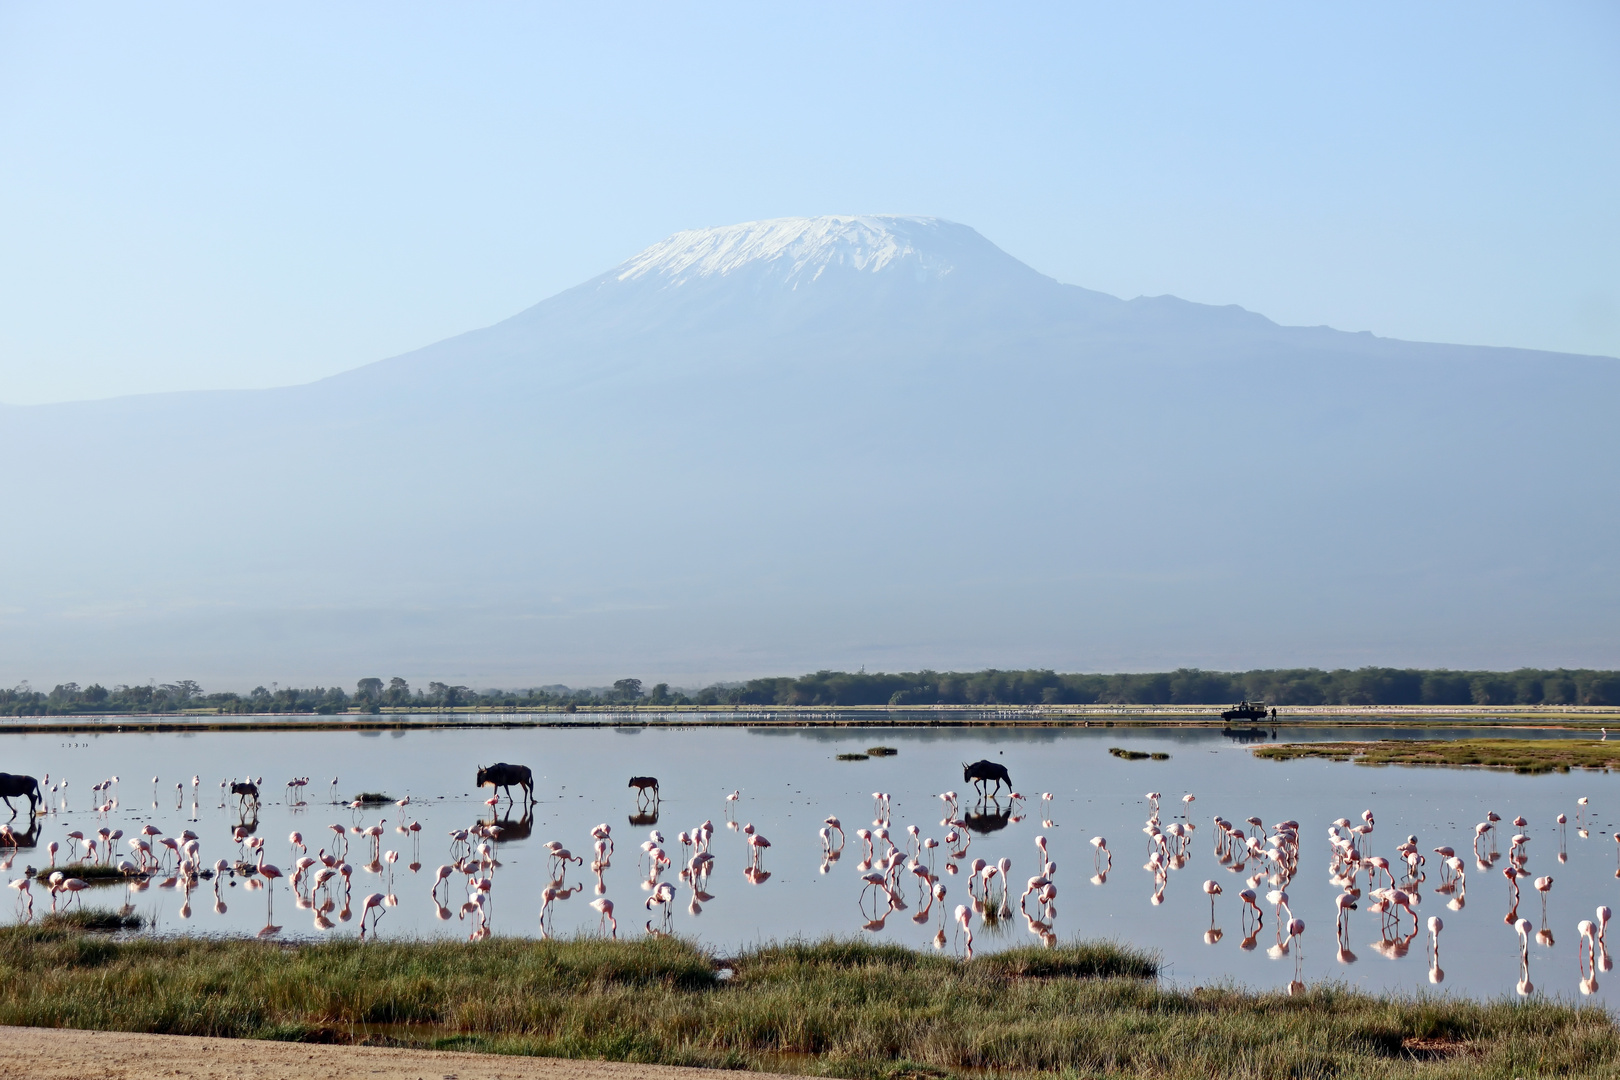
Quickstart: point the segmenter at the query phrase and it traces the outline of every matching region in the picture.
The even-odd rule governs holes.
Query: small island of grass
[[[1502,739],[1412,740],[1397,739],[1362,742],[1291,743],[1258,747],[1252,751],[1257,757],[1280,760],[1314,757],[1372,765],[1400,764],[1415,765],[1468,766],[1509,769],[1522,773],[1541,773],[1579,768],[1597,770],[1620,768],[1620,744],[1590,739]]]
[[[76,878],[84,881],[93,886],[116,884],[127,880],[127,875],[117,867],[103,864],[74,863],[47,867],[38,871],[35,876],[38,882],[49,885],[52,874],[60,872],[64,878]]]

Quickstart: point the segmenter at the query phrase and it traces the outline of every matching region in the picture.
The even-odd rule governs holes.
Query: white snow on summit
[[[679,232],[623,263],[611,275],[621,282],[645,278],[661,278],[664,285],[680,285],[699,278],[729,275],[750,267],[760,268],[790,287],[817,280],[830,266],[874,273],[904,261],[913,264],[909,269],[921,276],[944,277],[956,266],[936,245],[926,245],[925,236],[947,230],[973,232],[965,227],[935,218],[884,216],[825,216],[808,218],[782,218]]]

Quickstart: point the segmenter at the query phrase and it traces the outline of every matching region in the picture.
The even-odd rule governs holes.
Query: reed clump
[[[1477,1002],[1451,997],[1381,998],[1329,986],[1290,995],[1225,988],[1178,990],[1157,985],[1155,958],[1111,943],[1078,943],[984,955],[972,961],[855,941],[800,942],[756,948],[725,961],[726,980],[714,958],[679,940],[606,941],[336,942],[293,948],[264,942],[181,939],[116,940],[38,925],[0,929],[0,1024],[317,1041],[345,1041],[899,1080],[904,1077],[994,1073],[1172,1077],[1315,1077],[1611,1075],[1620,1064],[1620,1037],[1603,1009],[1558,1002]]]
[[[128,875],[118,867],[102,864],[71,863],[42,869],[37,872],[35,876],[40,883],[48,884],[52,875],[59,872],[66,878],[78,878],[93,886],[121,883],[128,879]]]
[[[363,806],[373,806],[391,803],[395,801],[392,797],[384,793],[376,792],[362,792],[355,797],[354,801]]]
[[[70,910],[48,913],[42,916],[37,924],[40,929],[50,932],[102,932],[133,931],[141,929],[144,924],[143,917],[105,909],[76,907]]]
[[[1531,774],[1580,768],[1598,770],[1620,767],[1620,744],[1588,739],[1505,739],[1411,740],[1383,740],[1367,742],[1292,743],[1258,747],[1252,751],[1256,756],[1276,760],[1317,757],[1370,765],[1398,764],[1489,767]]]

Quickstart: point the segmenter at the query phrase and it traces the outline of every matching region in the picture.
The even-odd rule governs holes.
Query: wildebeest
[[[627,786],[638,789],[638,806],[645,798],[649,789],[655,803],[660,799],[659,781],[654,777],[648,776],[631,776]]]
[[[984,759],[971,764],[963,763],[964,783],[971,782],[984,794],[984,783],[994,780],[996,792],[1004,782],[1011,791],[1010,776],[1005,766]]]
[[[527,801],[533,801],[533,783],[531,770],[528,766],[516,765],[499,762],[487,767],[479,767],[477,773],[477,786],[481,787],[486,785],[505,790],[508,798],[511,799],[510,787],[514,785],[522,787]]]
[[[30,818],[34,816],[38,803],[44,801],[43,794],[36,779],[27,775],[0,773],[0,797],[12,811],[12,817],[15,818],[16,810],[9,798],[26,796],[30,802]]]
[[[239,805],[250,799],[257,806],[259,802],[259,790],[256,784],[249,782],[233,782],[230,786],[230,793],[239,797]]]

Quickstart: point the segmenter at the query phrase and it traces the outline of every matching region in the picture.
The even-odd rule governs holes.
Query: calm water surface
[[[240,822],[234,798],[221,807],[221,779],[264,777],[255,834],[266,838],[266,860],[292,872],[289,832],[300,830],[313,852],[335,839],[327,827],[384,824],[380,847],[401,854],[393,869],[368,870],[370,841],[348,837],[353,883],[346,921],[339,887],[327,931],[281,880],[267,891],[228,876],[196,887],[95,888],[80,898],[91,906],[130,906],[162,934],[254,934],[271,925],[284,941],[358,934],[363,895],[393,893],[375,932],[386,939],[468,935],[472,924],[458,915],[469,878],[458,873],[432,897],[435,869],[452,861],[450,832],[483,820],[507,821],[488,903],[493,933],[511,935],[599,933],[600,916],[586,905],[599,894],[614,901],[621,938],[667,929],[723,953],[756,943],[835,934],[931,948],[943,927],[946,950],[961,951],[948,914],[967,899],[968,863],[1010,858],[1015,896],[1039,869],[1038,835],[1058,867],[1052,932],[1060,938],[1101,936],[1159,950],[1178,985],[1230,980],[1255,988],[1332,980],[1367,989],[1513,996],[1520,974],[1520,939],[1509,923],[1505,858],[1482,870],[1470,854],[1475,824],[1491,809],[1503,816],[1500,847],[1505,853],[1515,814],[1528,820],[1530,874],[1555,878],[1545,906],[1526,878],[1518,913],[1550,931],[1530,944],[1530,976],[1537,993],[1579,998],[1579,923],[1603,903],[1620,908],[1615,829],[1620,803],[1615,775],[1584,772],[1530,776],[1478,770],[1360,766],[1323,761],[1266,762],[1211,730],[1180,729],[630,728],[344,732],[9,735],[0,741],[0,769],[69,781],[10,873],[47,864],[46,844],[106,826],[134,836],[147,823],[174,837],[187,827],[199,834],[205,864],[242,855],[230,831]],[[1395,846],[1412,834],[1430,861],[1416,890],[1418,919],[1441,915],[1440,984],[1431,983],[1426,932],[1362,909],[1351,913],[1342,951],[1336,935],[1327,828],[1336,817],[1358,819],[1369,808],[1377,824],[1363,851],[1399,863]],[[1274,914],[1251,939],[1237,894],[1259,865],[1225,866],[1214,856],[1214,816],[1301,822],[1300,870],[1286,888],[1306,932],[1279,956]],[[962,794],[961,811],[986,810],[954,875],[942,845],[932,861],[948,896],[928,912],[916,878],[902,874],[905,909],[893,910],[862,883],[864,847],[854,830],[874,827],[874,790],[890,794],[889,834],[904,846],[907,826],[942,839],[943,790]],[[1191,793],[1189,855],[1157,891],[1144,834],[1148,790],[1163,792],[1162,826],[1178,819]],[[473,785],[476,767],[499,759],[533,766],[537,799],[530,821],[503,805],[493,813]],[[984,757],[1005,764],[1027,802],[976,808],[959,763]],[[657,827],[676,866],[659,878],[677,886],[668,919],[644,906],[650,894],[640,843]],[[675,875],[683,862],[678,834],[708,820],[716,826],[704,899]],[[977,952],[1041,940],[1017,912],[995,926],[972,920]],[[1437,846],[1450,845],[1467,858],[1465,902],[1439,891]],[[541,891],[553,881],[548,839],[586,858],[568,868],[544,926]],[[629,775],[655,774],[663,787],[657,822],[638,814]],[[610,823],[617,851],[600,877],[591,871],[591,829]],[[818,832],[827,814],[841,817],[849,836],[837,861],[826,861]],[[332,803],[334,777],[339,798],[374,790],[412,802],[356,811]],[[1312,739],[1377,738],[1390,729],[1350,725],[1298,732]],[[117,806],[97,813],[91,785],[117,774]],[[1090,839],[1101,834],[1113,851],[1113,872],[1097,876]],[[893,757],[838,762],[836,755],[883,743],[900,751]],[[745,823],[771,842],[750,874]],[[1171,755],[1168,761],[1126,761],[1108,754],[1112,746]],[[311,777],[299,807],[281,785],[297,776]],[[1599,970],[1594,999],[1605,1000],[1617,975]],[[1212,914],[1204,880],[1222,884]],[[417,844],[395,827],[420,821]],[[37,889],[35,915],[51,904]],[[20,918],[7,898],[0,917]]]

